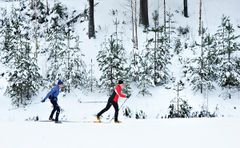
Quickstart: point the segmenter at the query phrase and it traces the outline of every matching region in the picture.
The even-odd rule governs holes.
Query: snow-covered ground
[[[50,102],[39,103],[39,99],[34,100],[37,104],[30,105],[25,108],[16,109],[9,107],[10,101],[5,97],[0,99],[1,108],[0,109],[0,148],[40,148],[44,147],[48,148],[52,147],[63,148],[94,148],[98,147],[113,148],[111,147],[120,148],[124,147],[129,148],[135,147],[140,148],[157,148],[161,147],[168,148],[227,148],[239,148],[240,118],[224,117],[226,118],[209,118],[169,119],[156,119],[157,113],[164,115],[165,108],[169,103],[166,101],[157,101],[150,97],[148,101],[141,99],[134,101],[135,97],[127,102],[125,106],[129,106],[133,109],[143,109],[149,115],[146,120],[129,119],[122,116],[122,111],[121,109],[119,119],[124,122],[122,124],[108,123],[90,123],[95,120],[94,115],[104,107],[105,103],[94,104],[88,103],[79,103],[78,100],[85,101],[95,100],[100,101],[106,101],[105,95],[95,94],[96,95],[82,96],[73,95],[65,97],[59,96],[59,104],[64,110],[60,115],[60,119],[67,120],[73,122],[64,122],[61,124],[57,124],[50,122],[46,122],[24,121],[37,116],[42,120],[48,119],[49,114],[52,108]],[[114,111],[112,107],[108,112],[104,114],[104,121],[108,122],[112,117]],[[223,113],[233,117],[233,109],[227,108]],[[120,100],[119,104],[123,103],[123,100]],[[231,105],[225,105],[229,107],[232,106],[232,102]],[[158,102],[159,107],[156,106]]]
[[[79,103],[79,101],[107,101],[107,94],[91,93],[86,94],[79,90],[75,90],[63,97],[60,93],[59,100],[59,104],[64,111],[60,114],[60,119],[77,122],[58,124],[44,122],[24,121],[37,116],[43,120],[47,119],[52,108],[50,102],[40,103],[41,98],[45,97],[48,90],[38,90],[41,92],[37,96],[33,98],[33,103],[25,108],[21,108],[17,109],[11,106],[11,99],[3,94],[6,89],[7,83],[5,78],[0,77],[0,148],[48,148],[52,147],[61,148],[97,148],[95,147],[116,148],[179,148],[239,148],[240,118],[240,92],[236,93],[231,99],[225,100],[220,96],[221,90],[208,93],[206,97],[200,94],[194,94],[189,87],[180,92],[180,96],[187,100],[195,111],[199,111],[202,105],[206,103],[207,98],[210,112],[217,112],[218,118],[186,119],[160,119],[168,113],[168,108],[170,101],[176,96],[176,92],[171,89],[166,89],[162,87],[153,88],[150,90],[153,96],[142,97],[133,92],[132,96],[123,107],[130,107],[133,112],[143,110],[147,116],[147,120],[136,120],[123,117],[121,109],[119,118],[124,124],[106,124],[82,123],[85,121],[93,121],[95,114],[103,108],[106,104],[102,103],[93,104],[89,103]],[[81,47],[85,55],[84,60],[88,65],[93,58],[95,66],[95,74],[99,76],[100,72],[97,66],[96,56],[102,42],[114,31],[113,22],[113,18],[110,14],[110,10],[115,9],[119,10],[119,19],[129,22],[129,16],[124,16],[123,12],[126,11],[126,5],[127,1],[113,0],[95,0],[100,3],[95,8],[96,13],[95,19],[97,34],[97,38],[89,40],[87,36],[87,22],[77,25],[76,28],[80,35]],[[223,14],[229,15],[235,25],[240,25],[240,18],[237,13],[239,10],[239,0],[212,0],[208,1],[204,1],[203,14],[204,26],[209,28],[210,32],[216,32],[217,27]],[[180,12],[175,13],[175,18],[178,25],[185,26],[190,26],[191,33],[190,38],[195,38],[197,33],[198,19],[198,1],[189,0],[189,18],[184,18]],[[131,37],[131,24],[121,25],[122,36],[127,52],[130,52],[132,48]],[[80,11],[87,7],[87,0],[60,0],[72,10],[76,9]],[[182,1],[168,0],[167,7],[173,12],[182,10]],[[151,18],[152,11],[157,7],[156,0],[149,0],[149,18]],[[140,49],[144,47],[145,36],[139,27],[139,34]],[[112,118],[114,109],[112,107],[111,110],[104,114],[104,118]],[[0,6],[10,8],[13,4],[0,1]],[[173,73],[178,75],[180,66],[174,65],[170,68],[177,70]],[[39,65],[44,74],[44,68],[47,64],[43,62]],[[0,75],[6,68],[0,63]],[[119,100],[119,105],[123,104],[123,100]],[[163,1],[159,0],[161,9]],[[53,0],[48,1],[53,2]]]
[[[134,148],[209,148],[240,148],[239,140],[240,124],[240,119],[230,118],[222,118],[216,119],[172,119],[150,120],[128,120],[121,124],[110,124],[88,123],[65,123],[61,124],[33,122],[15,122],[11,123],[7,122],[0,122],[0,148],[41,148],[45,147],[68,148],[97,148],[95,147],[104,148]]]

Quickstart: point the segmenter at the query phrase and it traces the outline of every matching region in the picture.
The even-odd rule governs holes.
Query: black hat
[[[123,82],[124,81],[120,80],[119,79],[118,84],[123,84]]]
[[[62,85],[64,83],[60,80],[58,80],[58,85]]]

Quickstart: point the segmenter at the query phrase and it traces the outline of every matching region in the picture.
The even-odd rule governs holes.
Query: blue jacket
[[[46,96],[43,100],[45,101],[45,100],[51,96],[50,100],[51,99],[53,99],[51,98],[56,99],[57,102],[57,98],[58,96],[60,91],[60,87],[57,85],[56,84]]]

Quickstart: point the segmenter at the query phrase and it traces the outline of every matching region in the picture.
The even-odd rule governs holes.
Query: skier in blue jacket
[[[57,98],[59,94],[60,90],[63,86],[63,82],[60,80],[58,80],[58,82],[51,90],[41,102],[45,102],[47,98],[49,98],[51,103],[52,103],[53,107],[53,109],[49,117],[49,120],[54,121],[57,123],[59,122],[58,118],[60,113],[60,107],[57,102],[58,100],[58,98]],[[56,117],[57,118],[53,119],[53,116],[56,111]]]

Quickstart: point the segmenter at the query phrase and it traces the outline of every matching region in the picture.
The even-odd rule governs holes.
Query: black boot
[[[61,123],[63,122],[59,121],[55,120],[55,123]]]
[[[97,121],[95,122],[101,122],[101,119],[99,115],[95,116],[97,117]]]
[[[60,110],[61,109],[57,110],[56,114],[55,123],[62,123],[57,119],[59,118]]]
[[[116,123],[123,123],[121,121],[117,120],[113,121]]]
[[[51,117],[49,117],[50,122],[51,121],[55,121],[55,119]]]

